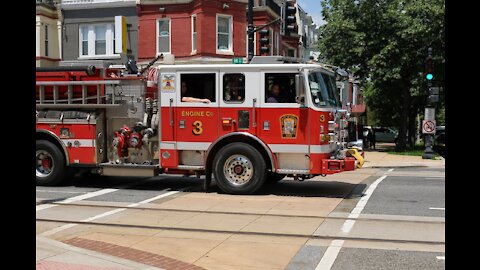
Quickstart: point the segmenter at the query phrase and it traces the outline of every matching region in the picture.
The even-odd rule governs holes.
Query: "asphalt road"
[[[214,185],[209,193],[202,191],[202,180],[195,177],[163,176],[151,178],[111,177],[77,177],[62,186],[56,187],[37,186],[37,234],[47,236],[60,241],[74,237],[106,234],[117,235],[119,228],[96,230],[94,226],[80,225],[73,229],[61,223],[50,222],[45,220],[89,221],[136,226],[156,226],[178,236],[177,230],[190,230],[188,238],[181,238],[173,244],[175,252],[160,247],[160,243],[146,247],[140,243],[139,247],[180,260],[192,262],[207,269],[239,268],[258,269],[384,269],[445,269],[444,237],[445,197],[445,171],[441,168],[384,168],[363,170],[300,182],[288,178],[278,183],[269,185],[257,195],[239,196],[223,194]],[[206,233],[223,240],[202,250],[195,238],[205,239]],[[280,240],[273,246],[257,246],[266,241],[265,237]],[[247,258],[246,244],[251,245],[257,250]],[[110,241],[127,241],[128,231],[124,231],[119,239]],[[229,240],[237,233],[241,240]],[[294,240],[292,234],[301,237],[302,241]],[[243,231],[249,233],[248,237],[240,235]],[[141,209],[129,209],[130,205]],[[192,242],[196,248],[190,251]],[[158,210],[149,212],[150,208]]]
[[[395,240],[415,239],[419,240],[436,239],[444,242],[445,192],[445,170],[440,168],[397,168],[393,170],[383,170],[362,182],[367,185],[357,185],[349,198],[344,200],[331,214],[344,214],[352,211],[374,181],[378,179],[380,175],[387,175],[377,186],[364,206],[361,217],[385,219],[385,222],[357,221],[348,234],[339,233],[344,227],[339,230],[340,224],[333,224],[329,226],[324,222],[317,231],[324,227],[323,233],[339,236],[339,239],[348,235],[367,237],[389,238]],[[326,253],[333,242],[322,242],[310,240],[301,248],[290,262],[286,269],[290,270],[299,269],[332,269],[336,270],[349,269],[445,269],[445,248],[437,245],[431,246],[419,244],[405,244],[401,241],[384,245],[379,243],[357,242],[346,247],[345,242],[342,247],[337,249],[334,255],[334,262],[329,264],[325,258],[332,256]],[[396,219],[413,221],[411,223],[391,222]],[[426,220],[435,222],[433,223],[422,223]]]
[[[379,214],[434,217],[445,217],[445,180],[444,176],[434,175],[436,176],[412,176],[408,177],[402,176],[389,176],[379,185],[369,201],[363,212],[366,214]],[[412,172],[409,170],[401,169],[397,169],[396,172]]]

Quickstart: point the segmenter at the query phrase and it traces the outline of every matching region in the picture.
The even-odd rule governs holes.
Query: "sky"
[[[312,16],[314,23],[318,26],[322,25],[325,23],[322,17],[321,12],[322,9],[320,4],[320,0],[297,0],[297,2],[302,8],[304,10],[308,13],[308,15]]]

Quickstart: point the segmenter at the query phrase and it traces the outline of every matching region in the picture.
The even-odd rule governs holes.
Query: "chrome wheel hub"
[[[252,179],[253,173],[253,165],[250,160],[246,157],[242,155],[236,154],[238,155],[233,155],[228,158],[225,163],[223,171],[225,176],[228,181],[234,185],[243,185],[247,183]]]
[[[36,153],[36,176],[41,178],[48,177],[51,173],[53,170],[54,166],[53,159],[51,155],[51,154],[44,150],[37,150]]]

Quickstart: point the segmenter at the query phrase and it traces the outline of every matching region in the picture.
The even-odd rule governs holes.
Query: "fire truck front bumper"
[[[351,171],[355,170],[356,166],[356,159],[353,157],[347,157],[344,159],[326,159],[322,160],[321,169],[321,174],[332,174],[339,173],[345,171]]]
[[[364,154],[363,150],[361,153],[355,148],[350,148],[345,150],[344,149],[346,158],[342,159],[326,159],[322,160],[322,164],[321,168],[322,174],[333,174],[338,173],[344,171],[352,171],[362,167],[364,163]]]

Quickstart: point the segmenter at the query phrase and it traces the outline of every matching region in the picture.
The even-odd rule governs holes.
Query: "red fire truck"
[[[250,64],[194,64],[190,65],[164,64],[149,69],[148,75],[131,74],[118,68],[62,67],[37,69],[36,92],[36,185],[54,185],[59,183],[73,171],[83,169],[103,175],[116,176],[155,176],[162,173],[205,175],[205,187],[209,187],[212,175],[221,191],[232,194],[250,194],[256,192],[268,181],[278,181],[289,175],[299,180],[352,170],[364,163],[356,150],[346,148],[346,127],[348,112],[341,109],[336,82],[336,72],[322,64],[290,63],[287,58],[271,57],[254,57]]]

